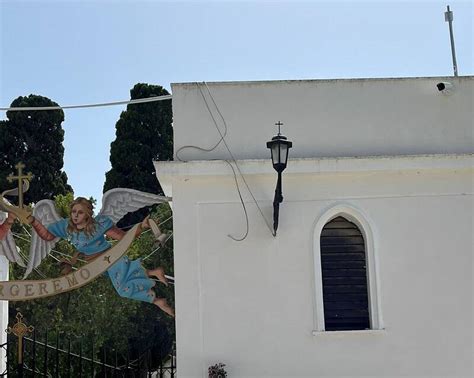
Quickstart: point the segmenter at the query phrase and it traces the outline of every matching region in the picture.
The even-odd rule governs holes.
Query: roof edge
[[[374,156],[354,157],[322,158],[300,158],[290,159],[284,175],[299,174],[342,174],[368,172],[428,170],[474,171],[474,153],[468,154],[442,154],[420,155]],[[207,160],[205,161],[191,161],[187,162],[169,161],[154,162],[158,177],[167,176],[181,177],[186,176],[221,176],[232,175],[232,171],[225,160]],[[270,159],[252,159],[250,160],[238,160],[237,164],[244,175],[265,174],[275,174]]]
[[[335,79],[331,78],[317,79],[293,79],[269,80],[239,81],[216,81],[206,82],[207,84],[218,85],[246,84],[245,85],[253,84],[264,85],[262,84],[293,83],[317,83],[340,82],[358,82],[373,81],[371,82],[380,81],[397,81],[420,80],[446,79],[449,80],[474,80],[474,75],[466,75],[464,76],[440,76],[418,77],[385,77],[363,78],[339,78]],[[202,83],[206,81],[194,82],[171,83],[171,87],[179,87],[194,86],[198,83]]]

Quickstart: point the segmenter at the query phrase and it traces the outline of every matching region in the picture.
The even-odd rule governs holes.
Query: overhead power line
[[[153,97],[130,100],[103,103],[87,104],[79,105],[57,106],[35,107],[18,107],[0,108],[1,111],[42,111],[51,110],[72,109],[83,108],[102,107],[129,104],[135,104],[153,102],[167,100],[172,99],[172,95],[166,95],[164,96],[157,96]]]

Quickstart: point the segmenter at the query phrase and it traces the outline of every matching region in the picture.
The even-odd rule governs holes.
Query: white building
[[[473,103],[474,77],[436,78],[279,81],[173,85],[174,139],[175,154],[188,162],[156,162],[157,176],[167,195],[173,195],[178,377],[206,377],[208,366],[223,362],[230,377],[407,376],[473,376]],[[266,144],[276,132],[276,121],[284,122],[282,131],[293,143],[287,170],[283,174],[283,202],[280,206],[280,224],[276,238],[270,232],[276,176]],[[252,193],[237,175],[249,220],[248,236],[240,243],[229,238],[245,235],[246,223],[231,167],[223,159],[232,160],[223,142],[210,152],[182,146],[196,146],[210,150],[220,139],[217,124]],[[337,273],[351,270],[351,253],[333,247],[356,239],[360,230],[357,257],[359,278]],[[325,224],[341,216],[355,233],[335,240]],[[366,296],[365,309],[352,308],[351,296],[357,297],[362,289]],[[454,88],[449,96],[439,92],[436,83],[451,82]],[[365,311],[369,329],[350,322]],[[350,330],[329,330],[340,323]],[[341,261],[347,265],[330,272]]]

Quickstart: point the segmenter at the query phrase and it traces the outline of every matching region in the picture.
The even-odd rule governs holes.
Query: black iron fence
[[[164,356],[160,355],[157,348],[152,347],[142,350],[127,348],[126,352],[120,352],[107,346],[103,346],[97,350],[92,342],[82,341],[71,343],[71,340],[60,340],[59,334],[48,338],[48,332],[44,333],[40,341],[36,332],[35,330],[30,337],[23,337],[22,342],[13,335],[9,335],[5,344],[0,345],[0,355],[4,370],[0,376],[17,377],[103,377],[172,378],[176,376],[176,359],[175,346],[173,345],[170,353]],[[22,356],[20,364],[18,356]]]

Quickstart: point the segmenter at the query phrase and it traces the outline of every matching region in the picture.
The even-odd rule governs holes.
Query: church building
[[[473,372],[473,109],[474,77],[427,77],[417,78],[195,83],[173,84],[174,162],[155,162],[157,176],[167,196],[173,196],[174,246],[178,377],[207,377],[208,367],[223,362],[229,377],[444,376],[470,376]],[[280,130],[292,143],[286,168],[281,174],[282,202],[274,205],[277,176],[267,144]],[[273,231],[278,211],[278,229]]]

